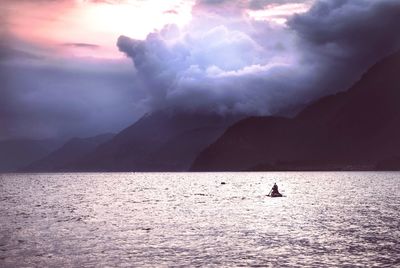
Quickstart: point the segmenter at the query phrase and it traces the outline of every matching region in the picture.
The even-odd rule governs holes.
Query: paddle
[[[266,196],[270,196],[270,195],[272,191],[272,189],[271,189],[268,195]]]

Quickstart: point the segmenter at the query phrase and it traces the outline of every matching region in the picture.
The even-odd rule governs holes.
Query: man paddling
[[[270,192],[269,196],[274,197],[279,197],[283,196],[279,193],[277,184],[275,182],[274,184],[271,191]]]

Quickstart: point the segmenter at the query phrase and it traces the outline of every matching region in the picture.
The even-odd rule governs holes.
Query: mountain
[[[400,161],[394,161],[400,157],[400,51],[387,57],[374,65],[347,91],[323,98],[310,105],[293,119],[274,117],[253,117],[242,120],[232,126],[214,143],[201,152],[193,164],[191,169],[195,171],[252,170],[370,170],[378,168],[378,162],[382,168],[385,162],[389,161],[392,169],[400,169]]]
[[[69,166],[69,169],[80,171],[186,171],[191,166],[192,162],[202,149],[217,139],[227,127],[239,119],[239,117],[233,115],[225,116],[216,114],[191,112],[172,109],[166,109],[148,114],[144,116],[135,123],[122,131],[109,141],[102,144],[82,159]]]
[[[43,157],[60,146],[62,142],[55,140],[42,140],[20,139],[14,140],[8,140],[0,142],[0,172],[13,172],[17,171],[35,161]]]
[[[44,172],[65,171],[69,171],[68,166],[72,163],[82,158],[86,155],[93,151],[97,146],[111,139],[115,134],[103,134],[94,137],[86,138],[74,138],[65,143],[62,147],[52,152],[39,160],[35,161],[28,166],[23,169],[23,171],[36,172]]]

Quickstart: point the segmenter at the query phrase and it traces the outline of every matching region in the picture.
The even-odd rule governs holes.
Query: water
[[[64,174],[0,175],[0,267],[125,267],[208,266],[217,267],[258,266],[302,266],[325,267],[341,266],[378,267],[400,265],[400,173],[376,173],[336,172],[314,173],[295,172],[291,173],[156,173]],[[274,182],[278,184],[285,198],[265,198]]]

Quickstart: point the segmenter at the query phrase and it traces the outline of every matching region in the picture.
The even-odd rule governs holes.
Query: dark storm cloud
[[[212,109],[223,112],[233,111],[254,114],[274,114],[305,104],[320,96],[346,89],[372,64],[384,56],[400,48],[398,28],[400,24],[400,3],[396,0],[369,1],[365,0],[325,0],[317,1],[309,12],[293,16],[285,27],[272,26],[266,21],[255,21],[247,17],[243,18],[242,11],[215,14],[214,6],[227,4],[228,1],[201,0],[196,4],[193,23],[180,32],[173,28],[175,34],[167,35],[168,29],[150,34],[146,40],[135,40],[121,36],[118,41],[118,48],[132,59],[135,66],[135,78],[147,92],[146,104],[153,110],[168,106],[202,109]],[[251,1],[232,1],[245,4],[241,9],[248,9]],[[257,1],[262,5],[278,1]],[[207,13],[214,14],[205,20]]]
[[[398,26],[400,21],[400,2],[396,0],[370,1],[361,0],[343,1],[318,1],[307,14],[296,15],[289,21],[289,25],[301,38],[305,43],[314,47],[322,48],[328,51],[330,45],[332,51],[341,49],[340,54],[346,53],[349,56],[364,56],[368,53],[385,53],[397,47],[399,40]]]
[[[295,15],[288,24],[298,37],[302,52],[304,61],[318,70],[316,80],[319,81],[318,87],[326,89],[319,94],[325,94],[339,89],[343,89],[360,76],[366,68],[383,57],[400,49],[400,34],[398,30],[400,23],[400,2],[396,0],[368,1],[362,0],[342,1],[331,1],[326,0],[316,2],[309,12],[301,15]]]

